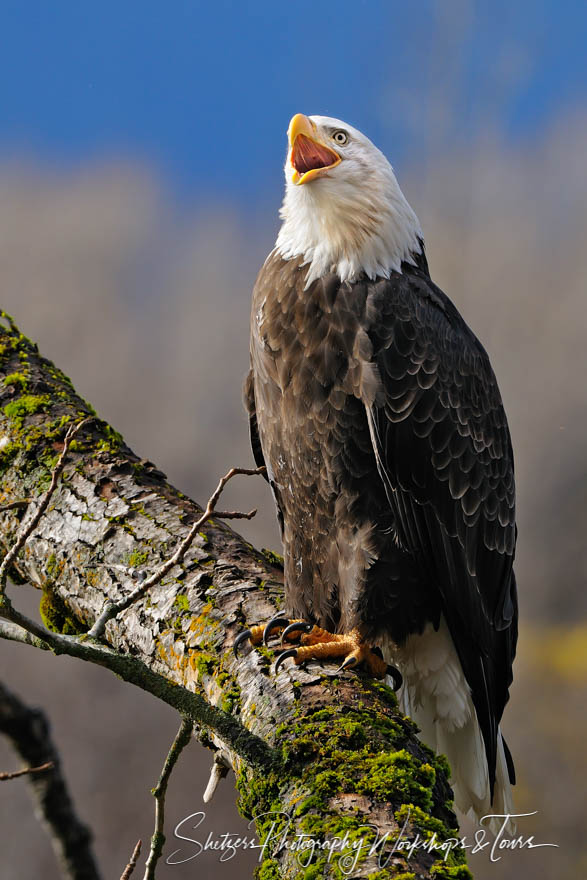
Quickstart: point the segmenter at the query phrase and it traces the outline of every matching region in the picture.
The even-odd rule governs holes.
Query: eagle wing
[[[249,433],[251,446],[255,462],[258,467],[266,467],[266,464],[261,445],[257,419],[254,388],[254,380],[252,370],[249,370],[244,385],[244,400],[249,422]],[[269,479],[266,470],[263,475],[267,481]]]
[[[473,698],[484,739],[492,790],[495,776],[497,729],[508,695],[517,635],[517,601],[513,562],[516,536],[513,458],[509,431],[497,383],[486,352],[448,298],[423,273],[416,271],[374,283],[367,298],[366,317],[381,387],[375,401],[365,403],[378,468],[396,521],[396,542],[411,554],[424,579],[440,591],[443,612]]]

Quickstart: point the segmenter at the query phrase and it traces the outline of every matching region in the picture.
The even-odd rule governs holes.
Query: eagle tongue
[[[302,134],[299,134],[296,138],[294,143],[292,155],[292,164],[299,174],[303,174],[313,169],[327,167],[333,164],[338,157],[336,153],[328,148],[319,144]]]

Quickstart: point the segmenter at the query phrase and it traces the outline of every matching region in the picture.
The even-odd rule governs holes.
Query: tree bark
[[[283,575],[279,557],[256,549],[218,519],[209,520],[181,563],[143,598],[107,624],[103,640],[84,637],[108,600],[118,601],[137,586],[131,575],[143,569],[149,572],[168,558],[202,509],[169,484],[152,463],[139,459],[75,392],[71,383],[4,315],[0,339],[0,402],[1,544],[7,553],[28,510],[12,502],[37,498],[48,485],[68,425],[94,414],[72,444],[70,459],[48,509],[16,561],[10,576],[41,590],[41,614],[49,631],[27,629],[17,612],[0,603],[1,634],[106,666],[128,681],[172,705],[199,725],[203,742],[219,752],[235,771],[242,813],[255,819],[261,848],[259,878],[273,880],[282,877],[391,877],[406,871],[420,877],[469,877],[461,850],[433,846],[457,834],[445,762],[419,743],[414,724],[399,713],[394,693],[388,687],[352,670],[335,676],[332,667],[312,663],[304,670],[287,660],[276,677],[272,669],[273,653],[264,648],[245,650],[235,659],[230,646],[244,625],[268,620],[283,604]],[[410,858],[403,846],[432,839],[428,849],[416,848]]]

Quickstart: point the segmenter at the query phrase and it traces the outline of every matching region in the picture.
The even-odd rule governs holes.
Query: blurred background
[[[382,2],[299,0],[295,3],[161,0],[44,3],[4,0],[0,17],[0,303],[139,454],[156,462],[179,488],[203,502],[228,466],[251,464],[241,390],[246,369],[251,285],[277,234],[287,122],[296,111],[337,116],[366,132],[389,157],[425,232],[432,277],[448,293],[489,350],[509,416],[516,459],[519,500],[518,576],[522,624],[512,697],[503,725],[517,764],[516,808],[533,815],[520,821],[519,831],[559,847],[504,854],[496,864],[480,853],[469,860],[477,880],[587,876],[587,738],[587,406],[587,284],[587,5],[569,0]],[[47,710],[80,814],[94,829],[96,850],[105,877],[119,877],[139,836],[146,845],[154,824],[151,791],[178,723],[172,711],[101,670],[4,642],[0,646],[0,677],[25,699]],[[0,876],[6,880],[59,877],[48,841],[33,815],[24,779],[0,787]],[[183,755],[168,798],[167,829],[200,808],[210,755],[194,743]],[[233,482],[230,491],[233,505],[260,507],[259,517],[241,529],[255,544],[279,548],[272,501],[262,482]],[[215,854],[159,870],[165,880],[250,877],[255,857],[243,853],[220,865]],[[243,831],[230,776],[207,809],[206,832]],[[4,742],[0,742],[0,770],[19,766]],[[24,608],[36,604],[34,590],[12,589]]]

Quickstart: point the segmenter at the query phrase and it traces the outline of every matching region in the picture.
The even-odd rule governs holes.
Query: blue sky
[[[587,104],[587,4],[579,1],[531,0],[480,2],[465,0],[401,3],[390,0],[301,0],[246,2],[183,0],[54,0],[3,0],[1,18],[0,81],[3,85],[0,118],[0,157],[23,157],[63,167],[120,155],[151,163],[174,190],[192,200],[203,194],[249,199],[272,190],[280,174],[288,120],[295,111],[338,116],[366,131],[397,165],[419,154],[472,140],[484,128],[492,127],[507,138],[534,137],[570,109]]]

